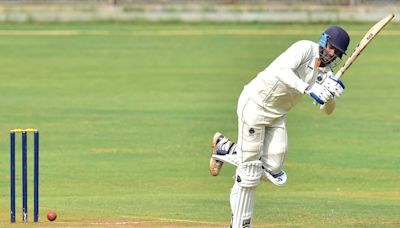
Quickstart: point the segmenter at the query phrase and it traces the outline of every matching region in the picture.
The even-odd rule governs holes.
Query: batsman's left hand
[[[328,76],[324,82],[322,84],[330,93],[336,97],[339,97],[343,92],[345,88],[345,86],[343,82],[341,80],[337,79],[333,76]]]

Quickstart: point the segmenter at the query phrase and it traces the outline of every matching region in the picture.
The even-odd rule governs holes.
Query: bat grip
[[[343,73],[344,72],[340,70],[336,73],[335,77],[336,79],[340,79],[342,77]]]

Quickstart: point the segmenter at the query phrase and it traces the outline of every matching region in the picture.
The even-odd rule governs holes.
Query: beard
[[[337,55],[336,52],[333,56],[329,56],[327,53],[326,49],[320,46],[319,49],[319,55],[320,63],[320,67],[325,67],[329,66],[332,68],[336,67],[342,61],[341,57],[343,56],[341,55]]]

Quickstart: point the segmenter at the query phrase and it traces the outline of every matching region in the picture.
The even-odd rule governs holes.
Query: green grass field
[[[250,24],[135,24],[109,23],[34,24],[0,24],[0,88],[2,96],[0,114],[0,227],[9,227],[9,130],[15,128],[38,128],[41,134],[40,157],[40,225],[14,225],[13,227],[227,227],[230,220],[229,191],[233,183],[233,167],[226,166],[219,177],[210,177],[208,169],[211,137],[216,130],[236,139],[236,102],[242,87],[288,46],[299,39],[318,40],[320,33],[330,25]],[[336,113],[328,117],[313,106],[311,98],[305,97],[288,116],[289,150],[285,168],[289,177],[287,185],[281,188],[265,182],[258,187],[254,221],[256,227],[400,227],[400,74],[399,56],[400,26],[392,23],[370,45],[343,78],[348,88],[338,102]],[[350,53],[372,24],[343,24],[352,37]],[[21,169],[17,167],[17,221],[21,222]],[[45,219],[47,210],[56,210],[59,218],[52,224]],[[29,219],[33,218],[32,190],[30,190]],[[32,175],[32,164],[28,170]]]

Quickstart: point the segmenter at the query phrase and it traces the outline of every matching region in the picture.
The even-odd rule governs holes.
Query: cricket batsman
[[[340,96],[345,88],[343,82],[334,77],[333,69],[340,62],[348,47],[350,40],[348,33],[339,26],[331,26],[323,32],[318,43],[312,41],[302,40],[295,43],[279,56],[266,68],[245,86],[239,97],[237,106],[238,126],[238,139],[236,144],[225,136],[218,132],[212,137],[212,153],[210,161],[210,169],[211,175],[215,176],[219,174],[224,163],[228,163],[237,166],[235,177],[235,181],[230,194],[230,202],[232,213],[231,228],[251,228],[256,188],[262,180],[268,180],[279,186],[283,185],[287,180],[287,176],[283,169],[285,157],[288,149],[288,138],[285,121],[286,114],[299,102],[303,94],[307,94],[319,104],[322,111],[329,115],[334,111],[336,98]]]

